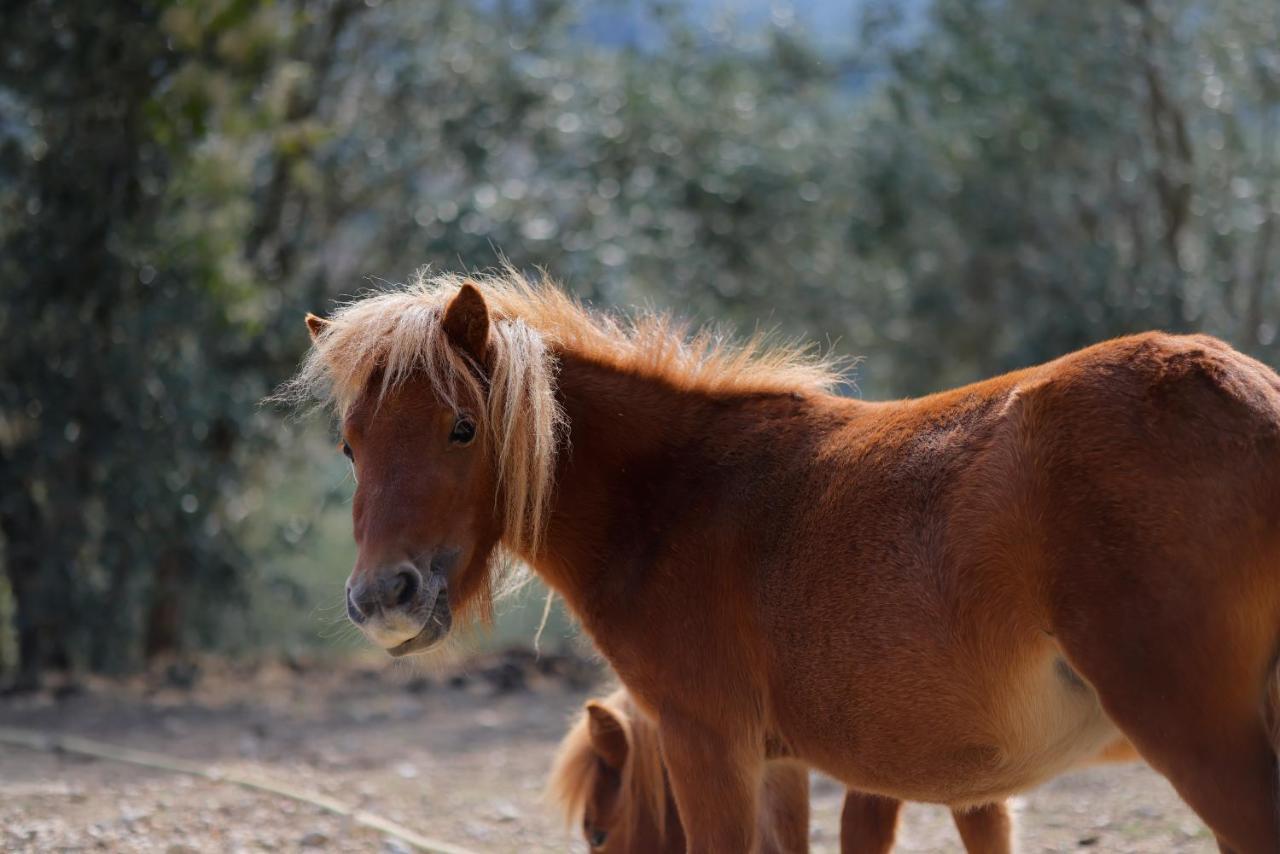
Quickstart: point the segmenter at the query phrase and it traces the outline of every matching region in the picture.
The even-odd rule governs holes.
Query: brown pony
[[[1224,850],[1253,854],[1280,852],[1276,655],[1280,640],[1280,376],[1213,338],[1154,333],[1108,341],[1039,366],[922,399],[875,403],[834,396],[832,367],[786,348],[734,347],[651,316],[631,323],[588,311],[553,286],[506,272],[475,285],[447,275],[347,304],[330,321],[309,318],[315,344],[292,392],[332,398],[359,479],[352,506],[358,557],[348,584],[348,612],[369,638],[396,656],[431,648],[466,610],[483,615],[512,555],[529,566],[562,596],[657,729],[689,851],[749,851],[766,758],[795,758],[869,794],[963,807],[994,802],[1074,766],[1123,734],[1212,829]]]
[[[590,849],[602,852],[660,852],[674,854],[685,851],[685,838],[661,760],[656,725],[638,709],[623,688],[605,698],[587,701],[584,711],[561,742],[550,780],[551,792],[570,824],[579,823]],[[768,762],[757,812],[756,846],[759,851],[791,854],[808,851],[808,772],[787,760]],[[841,818],[841,849],[844,854],[889,854],[895,838],[901,801],[847,790]],[[953,809],[952,816],[966,851],[972,854],[1008,854],[1014,850],[1011,815],[1003,801],[970,809]],[[1138,758],[1128,743],[1120,741],[1107,748],[1096,762],[1124,762]]]

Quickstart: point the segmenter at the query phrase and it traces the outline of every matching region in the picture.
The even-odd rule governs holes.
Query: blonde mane
[[[418,371],[429,378],[441,400],[456,410],[473,401],[484,407],[482,426],[494,450],[506,550],[529,556],[537,551],[552,490],[555,458],[564,420],[555,396],[556,352],[568,352],[689,389],[711,393],[829,391],[841,378],[835,362],[798,346],[770,346],[763,335],[736,345],[710,329],[692,331],[664,314],[648,313],[630,319],[588,309],[545,277],[534,283],[512,268],[472,277],[421,274],[406,286],[369,294],[340,306],[316,340],[296,378],[279,395],[294,402],[319,399],[332,403],[340,418],[380,375],[379,399]],[[447,338],[441,322],[447,305],[466,280],[480,288],[490,312],[490,355],[487,380]]]
[[[667,817],[667,785],[656,725],[637,709],[625,689],[619,688],[599,702],[610,710],[623,723],[628,743],[627,761],[621,773],[622,788],[618,798],[622,808],[623,833],[633,839],[640,807],[652,813],[659,834],[665,838]],[[552,768],[548,786],[550,798],[560,808],[568,827],[580,826],[599,768],[599,760],[590,742],[588,716],[580,714],[562,741]]]

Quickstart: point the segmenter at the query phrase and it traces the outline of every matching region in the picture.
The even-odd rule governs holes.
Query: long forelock
[[[480,423],[495,457],[502,530],[502,552],[528,555],[538,548],[551,491],[557,438],[563,420],[554,393],[554,359],[542,335],[521,318],[494,316],[491,327],[488,377],[448,340],[442,322],[445,309],[461,281],[451,277],[422,278],[407,288],[368,295],[340,306],[315,341],[298,374],[278,395],[295,402],[319,400],[332,406],[340,420],[367,393],[375,406],[412,376],[426,376],[439,400],[456,412],[476,403],[482,408]],[[494,564],[509,564],[508,555],[497,554]]]

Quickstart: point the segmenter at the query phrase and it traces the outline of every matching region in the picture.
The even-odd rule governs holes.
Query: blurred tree
[[[583,42],[574,27],[579,3],[485,4],[446,2],[413,6],[386,4],[364,15],[340,50],[341,83],[319,110],[332,134],[318,144],[310,182],[322,188],[308,227],[321,236],[310,262],[340,291],[352,292],[369,273],[404,278],[417,266],[484,268],[504,254],[519,267],[542,265],[588,297],[604,303],[652,302],[699,316],[783,324],[787,330],[842,335],[854,313],[835,283],[848,275],[847,223],[858,198],[847,150],[855,131],[847,65],[816,53],[803,34],[787,28],[756,34],[699,30],[665,4],[653,12],[664,39],[656,49],[602,47]]]
[[[926,36],[886,51],[890,72],[875,97],[858,153],[866,213],[850,223],[865,283],[888,299],[881,309],[894,357],[890,381],[907,390],[923,390],[1047,358],[1102,338],[1146,328],[1209,331],[1264,357],[1277,355],[1275,312],[1280,308],[1280,258],[1274,240],[1280,159],[1275,126],[1280,117],[1280,6],[1261,0],[1209,4],[1188,0],[1131,0],[1125,3],[980,0],[935,0]]]
[[[934,0],[918,14],[893,3],[871,15],[857,51],[806,35],[778,5],[773,26],[752,32],[690,19],[676,2],[620,2],[646,22],[644,38],[592,42],[606,14],[579,1],[398,3],[375,0],[145,0],[139,3],[19,0],[0,10],[0,358],[0,527],[25,682],[50,665],[118,669],[214,633],[270,537],[245,536],[246,525],[280,526],[291,549],[305,528],[277,491],[264,501],[264,469],[283,466],[291,435],[254,404],[289,372],[306,341],[297,314],[363,288],[371,275],[402,278],[424,263],[440,268],[542,265],[586,297],[605,304],[648,302],[694,316],[781,325],[868,355],[863,382],[875,394],[919,392],[1053,356],[1105,336],[1141,328],[1205,329],[1272,360],[1277,354],[1280,188],[1280,8],[1271,0],[1079,0]]]
[[[8,4],[0,31],[0,168],[3,172],[0,333],[7,343],[0,355],[0,457],[6,485],[0,500],[6,574],[14,597],[22,685],[31,686],[47,668],[119,669],[176,647],[216,602],[232,599],[244,560],[225,528],[266,422],[255,412],[271,371],[291,362],[300,336],[289,339],[289,358],[261,334],[280,297],[253,285],[253,260],[234,250],[275,233],[269,197],[248,207],[238,173],[214,171],[205,143],[288,132],[308,111],[290,100],[275,113],[252,96],[272,87],[287,88],[279,68],[291,70],[291,39],[309,36],[314,28],[338,28],[352,4],[312,4],[306,13],[289,6],[232,0],[214,3],[168,2],[111,3],[28,1]]]

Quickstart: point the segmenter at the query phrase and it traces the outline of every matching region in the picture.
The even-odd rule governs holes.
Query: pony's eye
[[[450,442],[463,446],[469,445],[474,439],[476,435],[476,425],[468,416],[461,416],[455,421],[449,437]]]
[[[349,444],[344,440],[341,445],[342,453],[354,464],[354,454]]]
[[[592,849],[602,849],[607,840],[608,834],[607,830],[597,829],[588,831],[588,840],[589,844]]]

